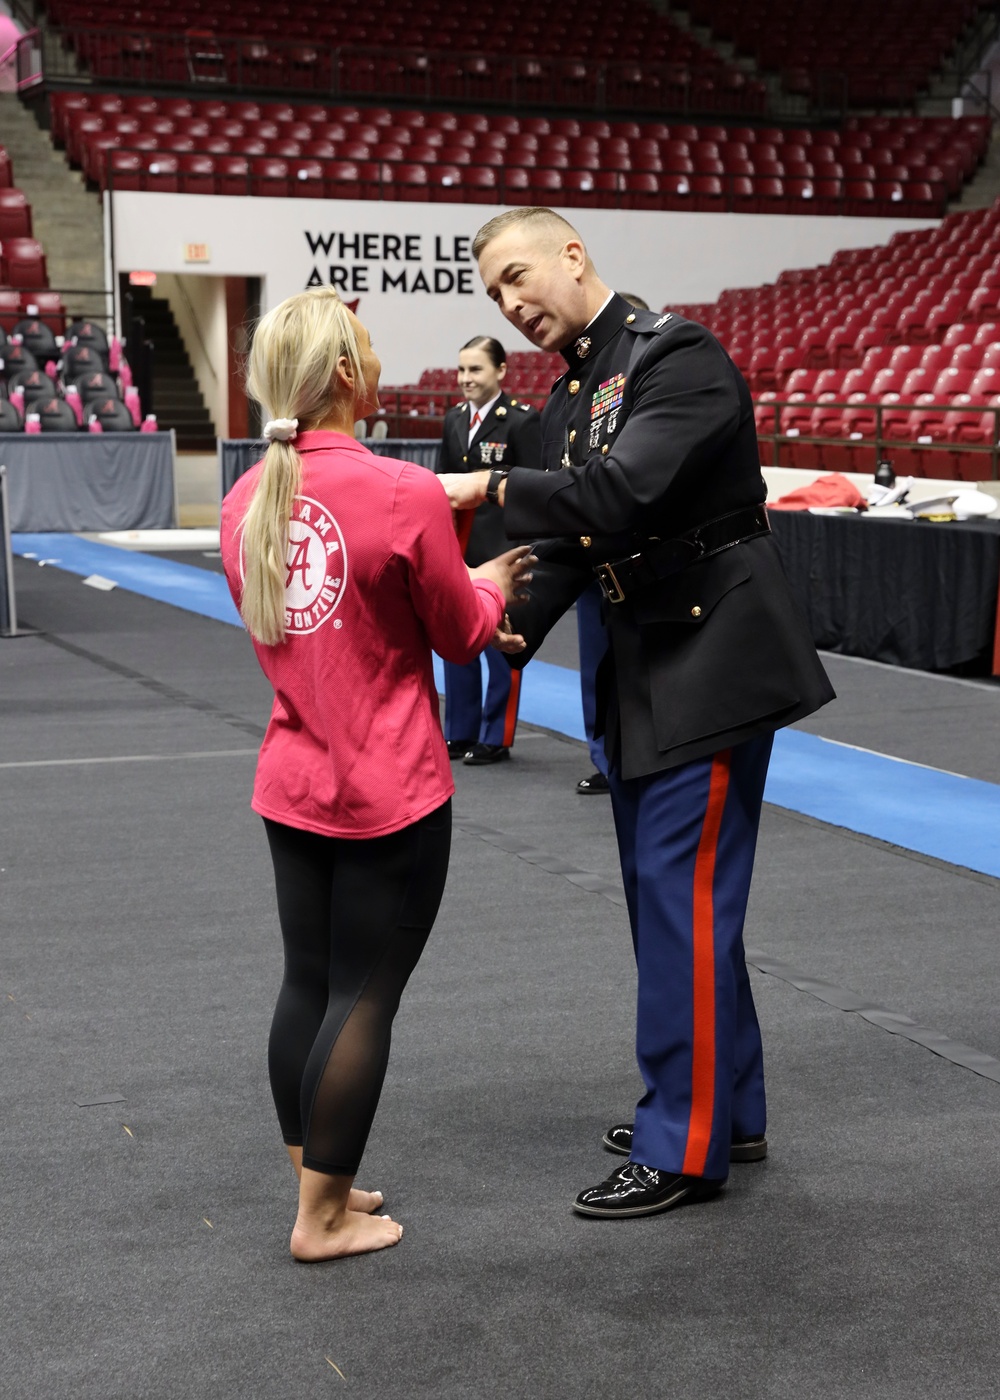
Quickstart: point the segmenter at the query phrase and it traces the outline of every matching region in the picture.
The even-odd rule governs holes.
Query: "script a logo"
[[[320,502],[299,495],[294,501],[289,526],[289,539],[286,560],[285,602],[285,626],[287,636],[302,636],[314,632],[333,616],[342,600],[347,580],[347,555],[344,539],[338,523]]]
[[[285,617],[286,632],[292,635],[305,635],[315,631],[332,617],[342,599],[347,579],[347,557],[345,543],[337,521],[320,503],[310,498],[299,496],[294,501],[290,520],[285,583],[286,610]]]

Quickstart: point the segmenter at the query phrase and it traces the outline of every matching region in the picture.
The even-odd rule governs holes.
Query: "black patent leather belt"
[[[628,594],[657,582],[700,560],[744,542],[771,533],[765,507],[760,505],[753,508],[745,508],[710,521],[676,538],[668,540],[650,540],[640,552],[624,558],[594,566],[594,572],[606,598],[612,604],[622,603]]]

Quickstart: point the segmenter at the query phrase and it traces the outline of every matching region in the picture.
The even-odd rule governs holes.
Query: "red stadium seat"
[[[726,205],[725,191],[723,181],[716,175],[696,175],[691,178],[691,187],[695,209],[702,212],[710,212],[724,209]]]
[[[431,201],[460,201],[464,198],[462,188],[462,166],[447,164],[438,164],[428,169],[429,193]],[[508,171],[506,177],[508,191],[516,187],[510,183],[512,177],[519,173],[524,176],[524,183],[522,187],[526,189],[526,172]]]
[[[952,323],[948,327],[941,342],[943,346],[950,348],[973,343],[980,328],[974,324]]]
[[[192,194],[214,194],[219,192],[219,185],[216,178],[214,159],[210,155],[188,154],[180,158],[179,168],[181,192]]]
[[[622,207],[637,209],[645,208],[688,207],[689,183],[685,175],[662,176],[649,172],[633,172],[606,172],[602,179],[616,182],[612,189],[606,189],[606,194],[620,200]],[[667,203],[670,200],[678,201],[683,199],[684,203]]]
[[[937,396],[938,402],[949,401],[958,395],[968,393],[974,374],[974,370],[949,367],[940,372],[935,381],[932,392]]]
[[[915,368],[907,372],[900,390],[901,395],[906,399],[911,401],[916,399],[918,395],[930,393],[938,377],[938,372],[930,369]]]
[[[463,172],[463,191],[468,202],[477,203],[492,203],[496,201],[497,177],[495,167],[480,165],[470,165]]]
[[[994,321],[1000,319],[1000,285],[996,286],[981,286],[974,291],[969,298],[967,314],[969,318],[979,321]]]
[[[383,191],[383,198],[402,199],[409,201],[428,201],[430,196],[427,168],[420,164],[404,162],[389,166],[390,178]]]
[[[66,312],[59,292],[40,289],[34,289],[20,294],[21,310],[24,315],[36,317],[44,322],[55,335],[64,335],[66,331]]]
[[[784,387],[785,394],[802,393],[808,398],[813,397],[813,391],[818,372],[813,369],[801,368],[793,371]]]
[[[326,198],[325,166],[323,161],[302,158],[289,161],[291,184],[290,192],[293,197],[310,198]]]
[[[43,288],[48,286],[48,276],[42,245],[32,238],[15,237],[3,239],[0,248],[0,276],[7,285],[30,288]]]
[[[248,159],[240,154],[215,157],[215,166],[220,194],[234,196],[244,196],[250,193],[250,164]]]
[[[31,208],[23,192],[15,187],[0,188],[0,240],[11,237],[32,237],[32,223]]]
[[[145,189],[146,159],[138,152],[113,149],[108,151],[107,187],[115,191],[131,190],[136,191]]]

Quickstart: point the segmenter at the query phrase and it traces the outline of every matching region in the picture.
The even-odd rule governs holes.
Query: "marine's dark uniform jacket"
[[[437,466],[437,473],[459,473],[490,468],[514,466],[537,469],[541,467],[541,440],[540,415],[536,409],[502,393],[480,424],[470,446],[467,439],[471,408],[467,402],[454,407],[446,414]],[[473,568],[509,549],[511,545],[505,532],[503,510],[487,501],[476,510],[465,554],[465,562]]]
[[[523,666],[553,622],[588,582],[596,565],[640,555],[653,561],[655,576],[625,587],[625,601],[605,604],[613,672],[600,678],[599,711],[604,708],[607,747],[626,779],[661,771],[779,728],[814,711],[834,696],[800,610],[792,596],[772,537],[752,529],[767,493],[759,465],[752,399],[740,373],[708,330],[679,316],[634,310],[616,295],[584,333],[563,352],[569,371],[557,383],[541,417],[545,473],[513,471],[505,486],[506,531],[510,537],[544,539],[529,602],[512,619],[530,645],[510,663]],[[757,536],[697,559],[696,528],[732,515],[736,534]],[[728,539],[725,519],[706,532],[717,544]],[[681,547],[664,543],[688,536]]]

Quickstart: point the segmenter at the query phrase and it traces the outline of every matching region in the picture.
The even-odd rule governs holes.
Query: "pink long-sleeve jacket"
[[[301,432],[294,441],[303,461],[303,482],[292,513],[286,571],[286,640],[276,646],[253,645],[276,695],[259,758],[251,807],[261,815],[294,827],[336,837],[369,838],[400,830],[440,806],[454,791],[432,670],[432,648],[449,661],[466,664],[485,647],[504,614],[503,594],[493,583],[469,579],[455,534],[450,507],[435,475],[413,464],[376,456],[352,438],[333,431]],[[239,607],[243,581],[242,523],[261,473],[260,463],[240,478],[222,505],[221,548],[229,588]]]

